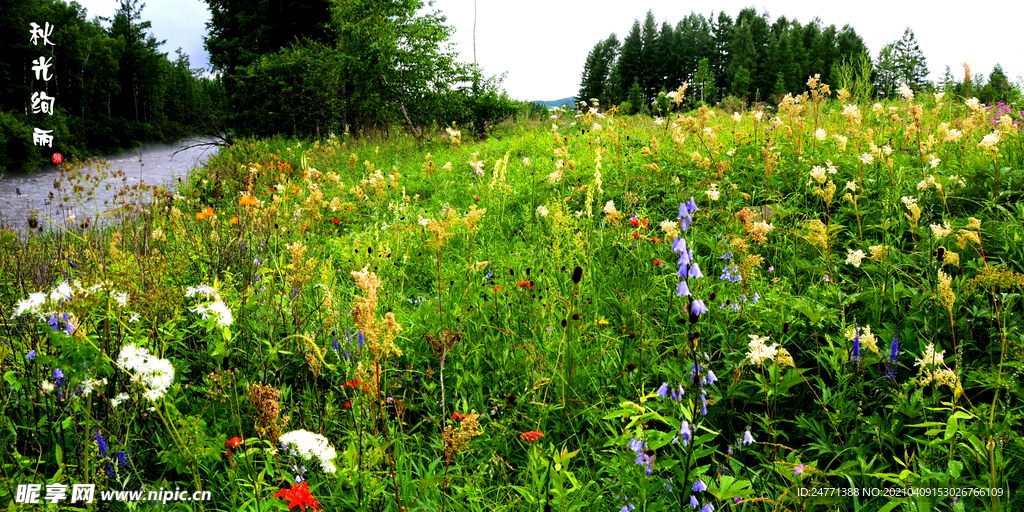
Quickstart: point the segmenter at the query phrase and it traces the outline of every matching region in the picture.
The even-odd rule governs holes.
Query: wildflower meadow
[[[3,378],[0,508],[33,509],[260,511],[287,510],[423,511],[1011,511],[1024,509],[1024,316],[1024,153],[1018,105],[984,105],[977,98],[900,89],[897,98],[867,104],[810,76],[805,93],[742,109],[684,108],[687,86],[660,95],[657,115],[628,116],[595,101],[505,120],[482,137],[455,126],[426,127],[416,133],[346,133],[314,140],[276,138],[235,140],[175,189],[128,185],[103,215],[90,219],[37,215],[37,230],[0,232],[0,356]],[[88,196],[106,166],[91,161],[63,163],[55,201]],[[208,500],[98,502],[100,490],[209,490]],[[60,485],[96,484],[97,500],[76,499]],[[13,502],[36,484],[38,505]]]

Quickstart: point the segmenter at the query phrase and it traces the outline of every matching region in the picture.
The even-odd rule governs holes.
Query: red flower
[[[369,390],[368,385],[365,385],[363,386],[364,392],[369,393]]]
[[[654,243],[658,244],[662,243],[661,239],[657,237],[652,237],[652,239],[651,239]]]
[[[493,289],[492,291],[496,293],[497,292],[503,290],[503,287],[500,285],[496,285]]]
[[[292,489],[287,489],[281,488],[279,492],[275,494],[274,498],[283,498],[289,502],[288,509],[298,506],[305,511],[307,505],[314,510],[320,510],[321,506],[319,502],[313,496],[309,490],[307,481],[299,484],[293,484]]]
[[[652,263],[655,265],[662,265],[664,262],[661,260],[652,260]]]
[[[629,222],[632,227],[637,227],[639,224],[639,220],[636,218],[631,218]]]
[[[472,416],[469,414],[461,414],[457,412],[453,412],[452,420],[456,421],[460,421],[468,418]]]
[[[480,201],[480,197],[478,196],[477,196],[473,199],[476,201]]]
[[[648,221],[647,219],[642,219],[644,220],[641,220],[642,225],[646,230],[648,226]]]
[[[338,218],[333,218],[332,221],[336,225],[340,223],[341,220]]]
[[[519,281],[516,286],[523,287],[529,287],[531,290],[535,288],[532,282],[532,281],[527,280],[529,281]]]
[[[236,448],[236,449],[240,446],[243,441],[244,440],[239,437],[233,437],[225,442],[226,446],[230,448]]]
[[[524,432],[520,434],[521,439],[528,443],[534,442],[538,440],[539,438],[544,436],[543,432],[537,431],[527,431],[529,432]]]
[[[635,239],[639,238],[640,234],[635,232],[633,234],[632,232],[632,237]]]
[[[346,409],[351,408],[351,401],[347,401],[344,405],[344,406]]]

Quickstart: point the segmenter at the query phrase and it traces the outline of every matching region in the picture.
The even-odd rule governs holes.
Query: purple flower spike
[[[672,251],[679,253],[685,253],[687,250],[687,243],[685,239],[678,236],[672,243]]]
[[[681,219],[685,217],[690,217],[690,212],[688,208],[686,203],[680,203],[679,208],[679,213],[677,219]]]
[[[707,377],[709,385],[714,384],[718,379],[717,377],[712,370],[711,371],[709,368]]]
[[[699,210],[693,198],[692,196],[686,206],[687,209],[691,215],[695,212]]]
[[[702,278],[704,277],[697,263],[693,262],[690,266],[688,274],[688,277],[693,278]]]
[[[691,312],[698,316],[708,311],[708,309],[701,299],[696,299],[691,304]]]
[[[680,281],[678,284],[677,293],[677,297],[690,296],[690,291],[688,285],[686,281]]]

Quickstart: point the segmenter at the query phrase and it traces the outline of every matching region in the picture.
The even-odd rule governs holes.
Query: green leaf
[[[750,488],[751,484],[749,480],[740,480],[728,475],[723,475],[719,481],[717,487],[713,492],[716,497],[721,500],[731,499],[737,497],[744,497],[749,496],[752,492]]]
[[[965,465],[961,462],[956,460],[950,460],[948,468],[947,473],[955,480],[959,478]]]
[[[947,422],[946,426],[944,439],[948,440],[954,436],[958,428],[958,424],[957,420],[955,416],[950,416]]]

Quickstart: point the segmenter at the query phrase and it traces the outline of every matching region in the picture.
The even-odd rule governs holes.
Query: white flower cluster
[[[233,321],[232,311],[223,303],[216,289],[209,285],[203,284],[193,287],[186,288],[186,297],[202,296],[203,298],[213,301],[206,304],[201,304],[189,309],[199,314],[205,319],[213,316],[221,326],[226,327],[231,325]]]
[[[912,101],[914,98],[914,93],[912,89],[905,83],[901,83],[901,84],[897,91],[901,96],[903,96],[906,101]]]
[[[705,191],[706,196],[712,201],[718,201],[720,198],[720,192],[717,185],[713,183],[710,185],[710,189]]]
[[[77,296],[84,297],[104,291],[121,307],[127,306],[129,297],[127,293],[113,290],[110,283],[106,281],[98,283],[85,289],[79,281],[70,282],[63,281],[52,289],[49,293],[43,292],[31,293],[29,297],[18,301],[15,306],[15,312],[12,318],[29,313],[41,315],[57,311],[62,302],[70,301]]]
[[[779,348],[777,343],[773,343],[769,346],[764,343],[769,340],[769,336],[758,336],[754,334],[749,334],[750,342],[748,343],[749,347],[747,358],[751,364],[757,365],[762,364],[765,359],[770,359],[774,360],[778,352]]]
[[[174,379],[174,368],[169,360],[159,358],[151,354],[145,349],[129,343],[122,348],[116,362],[118,366],[132,373],[135,381],[147,388],[145,396],[151,400],[156,400],[162,397],[170,386]]]
[[[847,264],[851,264],[856,267],[860,267],[862,260],[867,256],[863,251],[859,249],[855,251],[848,249],[848,255],[846,261]]]
[[[315,459],[319,461],[324,472],[334,474],[336,470],[333,460],[336,456],[336,449],[332,447],[324,436],[312,433],[305,430],[297,430],[281,435],[279,439],[283,446],[293,448],[301,457],[311,460]]]

